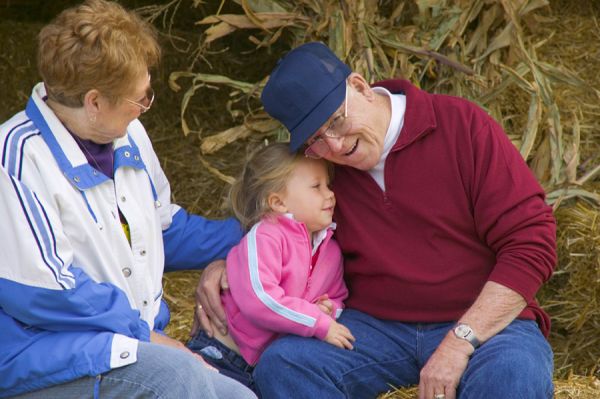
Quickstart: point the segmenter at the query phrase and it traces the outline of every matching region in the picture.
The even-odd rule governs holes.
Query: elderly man
[[[544,203],[544,192],[499,125],[480,108],[461,98],[425,93],[404,80],[388,80],[370,86],[362,76],[353,72],[323,44],[310,42],[292,50],[275,67],[261,97],[266,111],[289,129],[291,151],[303,150],[307,157],[324,158],[335,164],[334,191],[338,200],[335,215],[337,237],[345,257],[345,277],[351,294],[340,320],[356,336],[355,350],[343,350],[316,340],[293,336],[281,338],[265,351],[254,372],[255,382],[264,398],[371,398],[393,386],[419,385],[420,399],[485,398],[552,398],[552,351],[546,340],[550,320],[533,298],[542,283],[550,277],[555,263],[555,222],[550,208]],[[210,305],[206,290],[199,296],[208,316],[219,318],[221,310]],[[219,268],[213,267],[201,283],[206,287],[220,278]]]

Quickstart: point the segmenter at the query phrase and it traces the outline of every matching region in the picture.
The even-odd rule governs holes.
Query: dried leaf
[[[551,104],[548,109],[549,117],[547,121],[549,128],[549,139],[551,154],[551,183],[558,184],[563,181],[562,175],[563,155],[563,150],[562,127],[560,120],[560,114],[556,104]]]
[[[202,140],[201,151],[204,154],[211,154],[221,149],[226,145],[238,140],[246,138],[252,134],[261,133],[271,133],[279,127],[279,123],[271,119],[264,119],[268,116],[265,113],[260,119],[247,122],[247,123],[230,128],[211,136],[206,137]]]
[[[201,152],[206,155],[207,154],[211,154],[217,151],[226,145],[239,139],[242,139],[248,137],[252,131],[252,130],[244,125],[240,125],[225,130],[216,134],[207,137],[202,140],[201,148]]]
[[[512,39],[514,28],[513,24],[510,23],[505,26],[503,30],[493,38],[490,44],[483,54],[475,59],[476,62],[480,62],[493,52],[503,48],[508,47],[512,43]]]
[[[237,30],[237,28],[230,24],[225,22],[221,22],[206,29],[204,33],[205,34],[205,38],[204,42],[208,44],[220,38],[228,35]]]
[[[254,12],[250,5],[249,5],[247,0],[241,0],[241,4],[244,11],[249,20],[257,26],[266,31],[270,30],[264,25],[264,20]]]
[[[246,2],[254,11],[258,13],[273,12],[286,12],[287,10],[282,6],[281,6],[280,2],[271,0],[246,0]],[[235,0],[236,3],[241,4],[241,0]]]
[[[549,6],[549,2],[546,0],[532,0],[524,2],[518,13],[518,15],[522,17],[537,9]]]
[[[573,198],[577,198],[577,197],[590,200],[597,204],[600,204],[600,195],[575,186],[571,187],[563,188],[549,192],[546,196],[546,200],[548,204],[555,204]]]
[[[580,160],[580,153],[579,149],[580,145],[580,131],[579,122],[576,114],[574,112],[573,117],[573,140],[564,152],[565,171],[566,179],[568,183],[574,183],[577,178],[577,168],[579,164]]]
[[[215,168],[206,160],[203,157],[199,156],[198,158],[204,167],[212,174],[221,180],[229,184],[233,184],[234,180],[236,179],[232,177],[224,174],[217,169]]]
[[[540,70],[550,78],[557,82],[564,83],[576,87],[588,87],[588,84],[582,80],[573,73],[562,68],[557,67],[545,62],[540,61],[536,59],[535,63],[540,69]]]
[[[520,147],[520,152],[522,157],[527,160],[535,142],[537,136],[539,123],[542,117],[542,106],[538,96],[534,93],[531,97],[530,105],[528,115],[527,127],[522,137],[522,143]]]
[[[228,35],[238,29],[261,29],[270,33],[270,29],[296,25],[296,24],[305,25],[310,23],[309,19],[301,15],[290,13],[253,13],[253,19],[247,15],[227,14],[209,16],[195,23],[197,25],[216,24],[205,30],[205,43],[209,43],[213,41]]]
[[[532,170],[538,181],[545,182],[543,181],[548,181],[548,176],[550,175],[549,168],[551,160],[550,141],[549,137],[545,136],[541,143],[537,148],[532,160],[530,167]]]
[[[346,52],[345,33],[345,22],[344,17],[342,11],[338,9],[332,16],[332,23],[329,24],[329,38],[328,45],[333,51],[340,59],[345,59]]]

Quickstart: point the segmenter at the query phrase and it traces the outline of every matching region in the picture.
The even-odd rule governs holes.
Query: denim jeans
[[[138,357],[137,362],[123,367],[114,369],[102,376],[81,378],[71,382],[32,392],[15,397],[21,399],[85,399],[97,397],[104,399],[139,399],[190,399],[194,398],[211,399],[256,399],[255,395],[248,389],[234,380],[208,369],[199,361],[195,357],[180,350],[162,345],[140,342],[138,348]]]
[[[254,390],[254,384],[252,375],[253,369],[243,358],[243,357],[226,346],[216,339],[208,337],[204,331],[200,330],[196,336],[188,342],[188,348],[199,354],[210,364],[219,370],[221,374],[225,375],[238,381],[250,388]]]
[[[255,368],[254,379],[261,397],[270,399],[283,398],[321,398],[374,398],[379,394],[392,388],[418,384],[420,371],[454,323],[435,323],[431,324],[403,323],[376,319],[356,310],[348,309],[343,312],[339,322],[347,326],[356,338],[353,350],[340,349],[323,341],[295,336],[282,337],[270,345]],[[551,348],[534,321],[515,320],[504,330],[486,342],[474,352],[462,377],[457,392],[459,399],[547,399],[553,396],[552,376],[553,372],[553,357]]]

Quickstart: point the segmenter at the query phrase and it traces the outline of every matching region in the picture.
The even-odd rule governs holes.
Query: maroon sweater
[[[336,166],[333,186],[337,201],[335,220],[338,225],[336,235],[344,254],[346,280],[350,293],[346,305],[380,318],[409,322],[437,322],[458,320],[473,303],[487,281],[494,281],[515,291],[524,297],[527,303],[519,318],[536,320],[546,337],[551,323],[534,298],[541,284],[551,276],[556,261],[555,244],[556,225],[551,209],[544,201],[544,192],[511,142],[498,124],[480,108],[461,98],[425,93],[404,80],[391,80],[378,83],[392,92],[406,94],[407,107],[402,131],[386,160],[384,174],[386,192],[382,191],[368,173],[350,167]]]

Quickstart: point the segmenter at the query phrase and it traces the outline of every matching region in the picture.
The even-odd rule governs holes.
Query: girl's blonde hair
[[[234,213],[246,231],[259,221],[266,215],[271,212],[268,202],[268,196],[272,193],[282,192],[285,188],[287,180],[298,162],[305,157],[300,153],[290,153],[286,143],[274,143],[260,149],[251,155],[244,167],[242,173],[232,186],[230,192],[230,201]]]
[[[97,89],[114,104],[121,98],[126,97],[134,88],[135,82],[160,60],[160,49],[157,39],[156,29],[133,12],[127,11],[117,3],[103,0],[87,0],[83,4],[64,10],[50,23],[42,29],[38,36],[38,55],[37,60],[38,70],[45,84],[48,95],[51,99],[70,107],[82,107],[85,94],[92,89]]]

